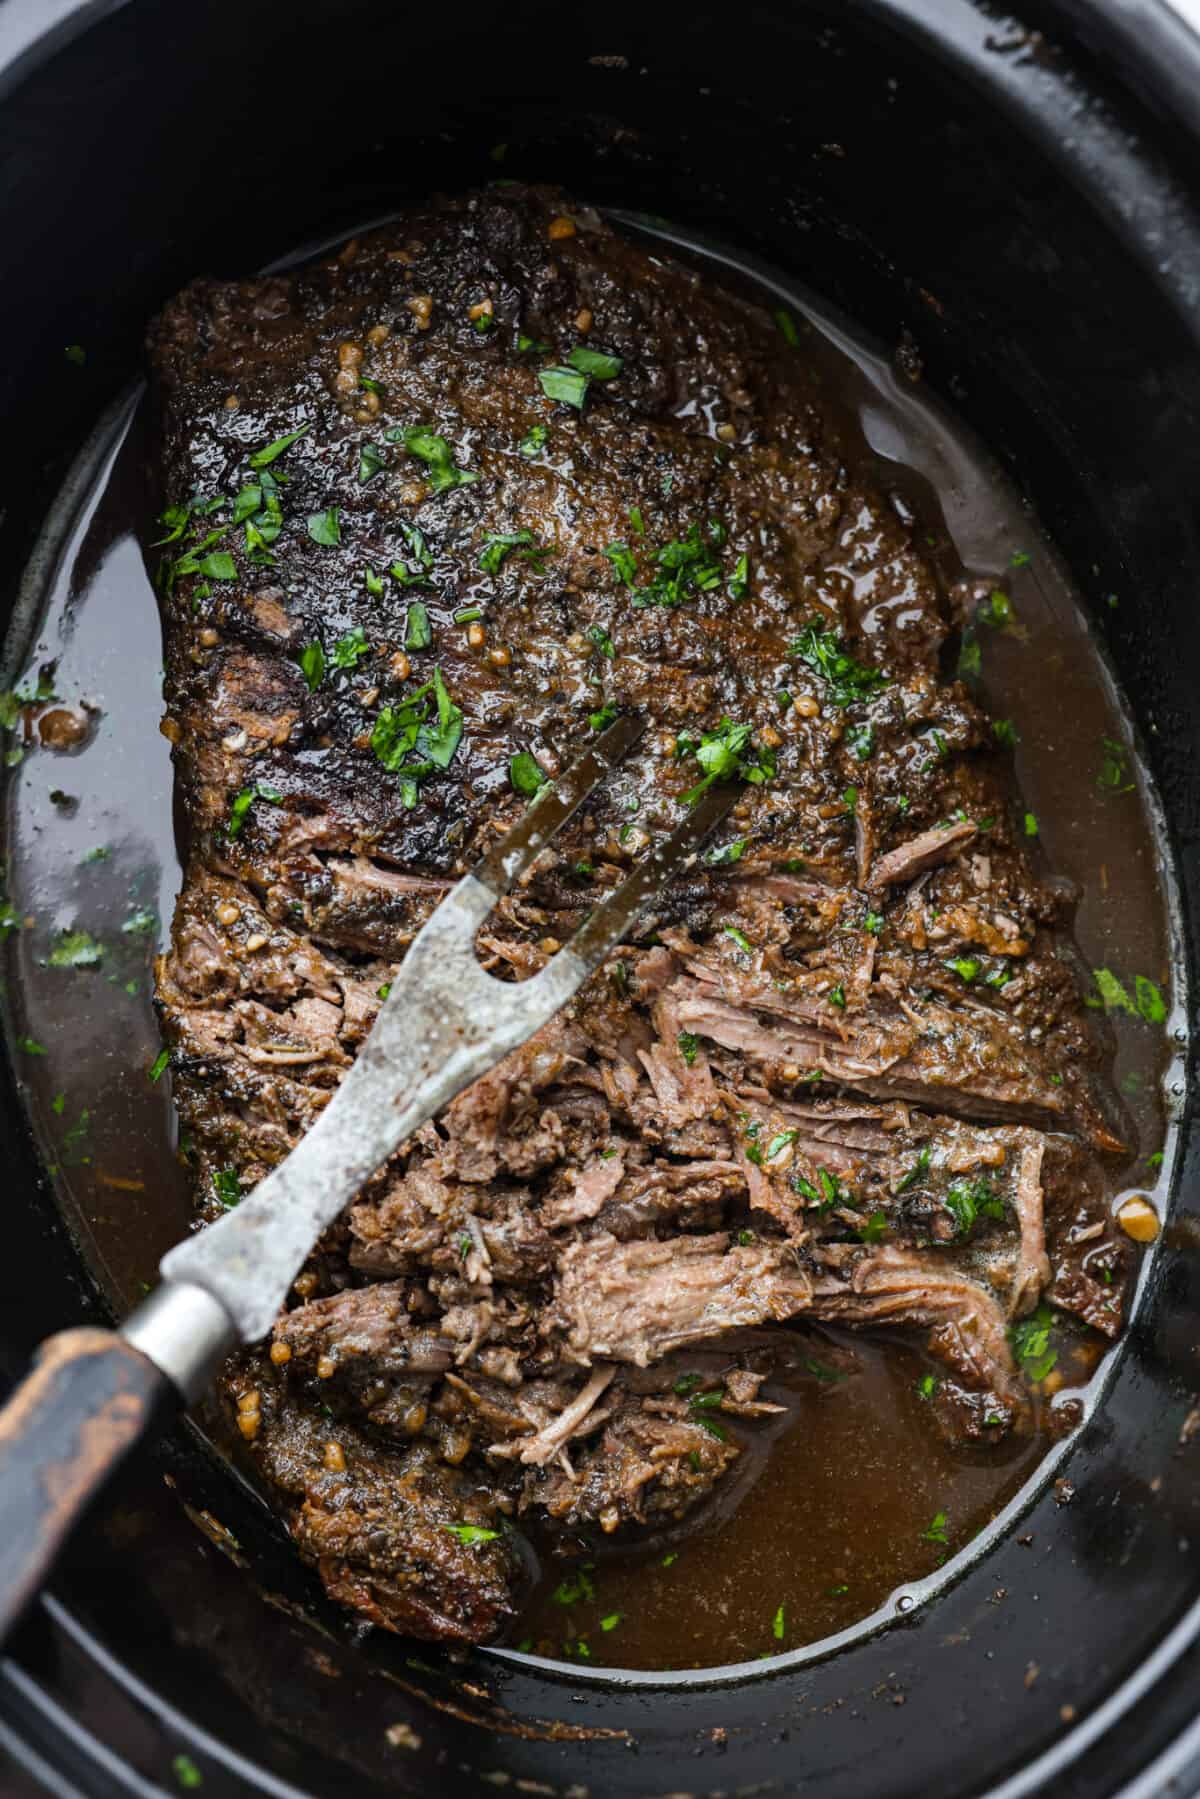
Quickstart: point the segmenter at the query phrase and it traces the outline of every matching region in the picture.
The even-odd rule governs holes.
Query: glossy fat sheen
[[[159,991],[204,1206],[260,1179],[313,1122],[363,1039],[406,944],[451,881],[521,810],[508,762],[524,752],[553,775],[584,740],[601,705],[646,708],[658,726],[581,825],[479,939],[488,964],[519,979],[539,968],[701,776],[694,743],[726,718],[754,728],[747,756],[774,773],[746,790],[724,859],[675,884],[642,935],[659,941],[614,959],[561,1018],[458,1100],[369,1186],[302,1275],[270,1356],[252,1354],[229,1372],[231,1412],[333,1594],[375,1621],[428,1635],[485,1637],[504,1627],[520,1566],[502,1515],[615,1531],[687,1516],[734,1465],[798,1317],[918,1328],[947,1369],[936,1409],[942,1429],[982,1440],[1020,1420],[1025,1401],[1006,1331],[1044,1291],[1110,1336],[1120,1327],[1127,1248],[1107,1225],[1097,1155],[1120,1150],[1122,1125],[1094,1079],[1103,1059],[1078,1000],[1066,896],[1032,869],[987,719],[946,669],[961,616],[902,513],[860,480],[808,358],[771,317],[620,239],[564,196],[507,186],[404,219],[298,274],[250,284],[197,283],[168,308],[151,335],[168,503],[240,491],[263,444],[303,431],[275,460],[284,522],[267,564],[249,559],[240,525],[214,545],[234,566],[177,575],[166,598],[169,720],[193,847]],[[464,723],[456,754],[421,782],[412,806],[370,745],[381,708],[398,706],[437,670]],[[593,379],[580,411],[546,397],[539,377],[581,346],[622,360],[616,379]],[[675,606],[639,605],[668,545],[693,544],[711,572]],[[470,481],[434,493],[428,465],[385,434],[417,427],[441,437]],[[984,1181],[994,1212],[964,1228],[951,1197],[962,1180]],[[688,1350],[718,1338],[729,1366],[690,1379]],[[812,628],[860,671],[849,686],[813,648]],[[335,646],[357,630],[370,650],[339,674]],[[416,648],[411,605],[427,607],[433,642]],[[530,533],[498,562],[493,537]]]

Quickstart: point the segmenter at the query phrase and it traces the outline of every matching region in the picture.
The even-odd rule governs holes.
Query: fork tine
[[[733,782],[711,786],[666,839],[655,846],[626,879],[597,908],[564,947],[591,972],[625,934],[649,900],[665,888],[668,881],[732,807],[745,790]]]
[[[646,730],[647,719],[633,712],[619,718],[594,740],[586,752],[567,768],[553,784],[545,787],[513,828],[480,860],[471,873],[498,898],[509,890],[593,790],[625,756]]]

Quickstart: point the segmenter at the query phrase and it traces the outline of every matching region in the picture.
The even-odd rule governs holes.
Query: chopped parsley
[[[463,714],[450,698],[438,667],[432,679],[398,705],[380,710],[369,741],[377,760],[390,772],[401,775],[401,804],[410,810],[417,802],[419,783],[435,770],[447,768],[460,744],[463,728]]]
[[[546,342],[532,337],[523,333],[518,335],[517,346],[518,352],[522,354],[533,353],[537,354],[546,353],[552,347]]]
[[[789,645],[788,654],[798,657],[825,683],[830,704],[842,709],[871,697],[888,684],[888,677],[878,670],[859,663],[844,650],[840,636],[835,630],[826,629],[814,620]]]
[[[75,930],[62,933],[51,948],[47,960],[47,966],[56,969],[71,969],[92,968],[99,965],[105,954],[104,947],[85,930]]]
[[[545,558],[550,552],[537,545],[534,535],[530,529],[522,529],[516,532],[504,534],[493,534],[488,537],[479,559],[479,567],[486,573],[494,577],[498,575],[505,560],[514,553],[533,563],[536,570],[540,572]]]
[[[583,1564],[559,1583],[552,1593],[552,1601],[566,1608],[584,1601],[592,1601],[595,1597],[595,1585],[591,1573],[591,1564]]]
[[[308,517],[306,529],[311,540],[320,545],[327,547],[336,547],[341,541],[339,508],[334,505],[321,512],[312,514]]]
[[[1057,1364],[1057,1352],[1050,1345],[1050,1334],[1054,1324],[1054,1315],[1049,1305],[1043,1301],[1031,1315],[1010,1327],[1008,1335],[1013,1352],[1027,1377],[1034,1382],[1042,1381]]]
[[[995,588],[979,606],[978,615],[980,622],[996,629],[1004,629],[1013,621],[1013,609],[1011,600],[1005,592]]]
[[[785,1606],[781,1604],[775,1613],[772,1623],[772,1632],[775,1639],[782,1641],[785,1635],[786,1623]]]
[[[849,1204],[853,1196],[843,1189],[838,1174],[834,1171],[823,1167],[816,1170],[819,1190],[799,1172],[792,1177],[792,1187],[822,1214],[826,1213],[837,1204]]]
[[[883,915],[874,912],[869,910],[864,916],[860,923],[861,930],[868,934],[878,936],[883,929],[884,921]]]
[[[926,1400],[931,1400],[936,1393],[939,1383],[938,1379],[930,1372],[926,1372],[917,1384],[917,1391],[920,1397]]]
[[[396,561],[391,566],[391,575],[403,586],[429,584],[429,574],[434,564],[423,534],[417,526],[401,523],[400,530],[410,558],[410,562]]]
[[[1113,794],[1122,794],[1133,791],[1136,785],[1129,777],[1129,749],[1118,740],[1102,737],[1103,755],[1100,770],[1096,779],[1096,787]]]
[[[636,559],[628,546],[620,542],[614,542],[606,547],[603,554],[613,565],[620,580],[631,589],[635,587],[638,569]]]
[[[578,410],[582,410],[590,383],[588,375],[576,369],[559,365],[541,370],[538,375],[539,383],[546,397],[570,406]]]
[[[243,1191],[242,1183],[235,1169],[227,1167],[212,1173],[212,1185],[217,1199],[225,1209],[232,1209],[239,1204]]]
[[[639,507],[633,506],[629,508],[628,515],[632,529],[636,535],[645,537],[645,529],[643,516]]]
[[[606,659],[612,660],[616,657],[615,646],[611,637],[605,629],[597,624],[589,627],[586,634],[588,638],[595,647]]]
[[[973,983],[978,977],[981,971],[981,963],[979,958],[960,956],[948,959],[946,966],[955,973],[967,984]]]
[[[699,1047],[699,1040],[696,1034],[686,1031],[679,1031],[677,1038],[677,1046],[684,1061],[689,1067],[694,1065]]]
[[[310,691],[315,691],[320,685],[325,673],[326,661],[323,647],[319,641],[313,641],[304,647],[299,658],[300,667]]]
[[[703,771],[703,779],[682,796],[682,803],[691,806],[717,780],[734,778],[758,785],[770,780],[775,772],[775,761],[770,751],[758,751],[751,741],[753,726],[737,723],[725,716],[714,731],[703,733],[698,743],[686,733],[681,733],[676,740],[676,755],[694,757]]]
[[[341,670],[354,670],[361,659],[370,653],[370,646],[361,627],[355,626],[337,640],[333,647],[331,660],[334,667]]]
[[[950,1185],[945,1195],[944,1204],[956,1221],[956,1234],[965,1237],[971,1232],[979,1215],[1001,1220],[1005,1217],[1004,1202],[996,1192],[992,1182],[986,1175],[979,1175],[970,1179],[958,1180]]]
[[[589,714],[588,721],[590,728],[594,731],[601,731],[616,720],[618,716],[617,708],[609,702],[599,709]],[[627,827],[622,827],[623,831]]]
[[[714,866],[735,863],[740,860],[747,846],[748,839],[742,838],[733,840],[709,851],[704,858],[707,863]]]
[[[438,494],[478,481],[478,471],[463,469],[456,464],[452,448],[445,438],[424,427],[397,428],[385,434],[389,440],[402,443],[407,452],[425,464],[434,493]]]
[[[534,796],[549,782],[549,778],[531,753],[524,750],[514,755],[509,761],[509,779],[514,790],[520,794]]]
[[[1037,816],[1031,812],[1025,812],[1024,817],[1024,834],[1028,837],[1037,837],[1039,833],[1039,826]]]
[[[875,744],[875,727],[870,721],[849,727],[845,735],[845,743],[860,763],[870,759],[874,752]]]
[[[754,954],[754,947],[741,930],[733,926],[724,926],[723,930],[725,935],[729,937],[744,954],[750,955]]]
[[[774,320],[785,340],[792,347],[799,347],[799,334],[795,321],[790,312],[781,308],[774,312]]]
[[[901,1178],[893,1190],[894,1196],[899,1196],[921,1180],[930,1167],[932,1152],[932,1144],[926,1143],[922,1147],[913,1165]]]
[[[186,1790],[195,1790],[203,1785],[203,1776],[193,1759],[185,1753],[179,1753],[173,1757],[171,1764],[173,1773],[180,1787]]]
[[[365,484],[371,481],[386,465],[383,453],[376,444],[364,443],[360,449],[357,474],[359,483]]]
[[[1096,1009],[1102,1008],[1107,1012],[1122,1012],[1132,1016],[1139,1015],[1148,1023],[1157,1024],[1166,1020],[1167,1006],[1161,991],[1154,982],[1143,976],[1135,977],[1133,998],[1117,976],[1108,968],[1099,968],[1092,971],[1098,997],[1089,997],[1085,1003]]]
[[[595,350],[578,344],[569,353],[567,361],[571,367],[591,379],[609,381],[617,378],[621,372],[624,362],[621,357]]]
[[[1001,746],[1011,748],[1017,743],[1017,734],[1011,721],[1004,719],[993,720],[992,728],[995,739]]]
[[[865,1224],[859,1229],[857,1234],[862,1242],[868,1244],[874,1244],[882,1241],[887,1231],[887,1217],[881,1210],[876,1210],[868,1218]]]
[[[307,423],[295,431],[279,438],[251,454],[248,459],[250,467],[257,470],[265,468],[275,460],[311,429],[311,424]]]
[[[622,1620],[623,1614],[619,1612],[613,1612],[600,1619],[600,1627],[602,1631],[608,1632],[614,1629]]]
[[[408,607],[405,621],[404,644],[405,649],[414,651],[428,648],[432,642],[432,630],[426,605],[419,601],[414,601]]]
[[[979,676],[982,669],[982,658],[981,645],[973,630],[969,628],[963,632],[957,669],[959,676],[965,678]]]
[[[829,991],[828,996],[829,1004],[840,1010],[844,1010],[846,1005],[845,989],[843,983],[838,983]]]
[[[148,1078],[151,1083],[156,1083],[169,1066],[170,1058],[170,1048],[164,1047],[160,1051],[148,1071]]]
[[[922,1540],[933,1543],[944,1545],[948,1545],[948,1518],[945,1511],[938,1511],[929,1525],[922,1534]]]
[[[527,459],[536,458],[546,446],[548,439],[548,428],[540,423],[532,426],[518,445],[518,454]]]
[[[499,1531],[487,1528],[465,1524],[443,1524],[442,1528],[450,1534],[454,1534],[462,1545],[471,1546],[497,1539],[500,1535]]]
[[[233,800],[225,835],[231,839],[238,835],[255,800],[260,799],[272,804],[280,804],[283,796],[278,789],[267,783],[259,781],[242,789]]]

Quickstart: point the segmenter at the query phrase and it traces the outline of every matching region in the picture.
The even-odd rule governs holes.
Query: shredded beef
[[[191,848],[157,991],[202,1218],[211,1218],[293,1149],[350,1068],[409,943],[451,883],[521,812],[508,767],[519,754],[553,776],[590,736],[592,714],[637,706],[655,721],[638,753],[486,923],[480,957],[505,980],[540,969],[703,777],[703,735],[745,732],[741,767],[757,772],[725,840],[659,898],[641,931],[549,1026],[446,1108],[384,1167],[314,1253],[271,1340],[230,1365],[223,1392],[251,1457],[333,1597],[373,1623],[423,1636],[481,1641],[502,1631],[520,1593],[522,1523],[623,1531],[676,1522],[703,1503],[779,1410],[773,1380],[813,1324],[906,1330],[944,1364],[944,1428],[992,1442],[1027,1411],[1009,1329],[1045,1297],[1111,1336],[1121,1327],[1129,1253],[1107,1222],[1101,1156],[1122,1154],[1124,1126],[1104,1083],[1106,1046],[1082,1004],[1064,892],[1033,865],[989,721],[950,667],[957,616],[923,539],[857,469],[807,360],[755,306],[634,245],[563,195],[512,183],[408,215],[308,267],[257,281],[197,281],[165,309],[150,338],[171,543],[162,551],[168,718]],[[446,763],[387,748],[437,679],[462,728]],[[544,391],[584,339],[604,362],[570,406]],[[483,613],[483,646],[454,619],[464,606]]]

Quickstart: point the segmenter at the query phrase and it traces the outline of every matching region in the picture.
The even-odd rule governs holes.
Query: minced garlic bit
[[[1117,1220],[1127,1236],[1140,1243],[1153,1242],[1159,1234],[1160,1222],[1157,1211],[1144,1195],[1133,1195],[1122,1203],[1117,1212]]]

